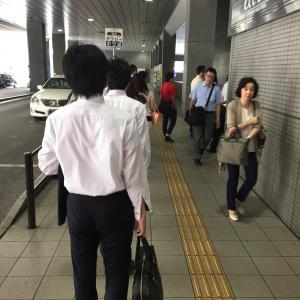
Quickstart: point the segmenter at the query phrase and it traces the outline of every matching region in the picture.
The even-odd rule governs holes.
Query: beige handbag
[[[245,138],[230,138],[222,137],[219,141],[219,142],[217,150],[217,160],[222,163],[247,166],[248,162],[248,142],[249,140]]]

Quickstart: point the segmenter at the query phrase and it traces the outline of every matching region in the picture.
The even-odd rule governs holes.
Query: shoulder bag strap
[[[254,116],[256,116],[256,108],[255,101],[252,101],[254,113]]]
[[[209,103],[213,90],[215,86],[215,84],[213,84],[211,89],[210,92],[209,96],[208,97],[205,105],[205,109],[206,109]]]

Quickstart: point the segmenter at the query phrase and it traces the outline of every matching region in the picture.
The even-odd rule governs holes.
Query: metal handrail
[[[40,146],[31,152],[24,152],[25,166],[26,188],[27,207],[28,217],[28,229],[32,229],[36,228],[35,204],[35,189],[34,184],[33,163],[33,157],[38,153],[41,148],[41,146]]]

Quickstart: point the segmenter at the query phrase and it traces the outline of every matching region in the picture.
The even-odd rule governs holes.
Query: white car
[[[75,96],[72,93],[72,91],[68,85],[64,76],[57,75],[47,80],[47,81],[43,86],[39,85],[36,87],[40,90],[32,95],[30,103],[30,115],[34,117],[46,117],[61,107],[76,100]]]

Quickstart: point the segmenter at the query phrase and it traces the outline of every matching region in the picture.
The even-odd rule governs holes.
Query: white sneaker
[[[245,214],[245,210],[243,205],[241,201],[236,200],[236,209],[239,214],[243,215]]]
[[[238,213],[237,215],[236,211],[232,210],[228,210],[229,216],[229,218],[233,221],[238,221],[239,220]]]

